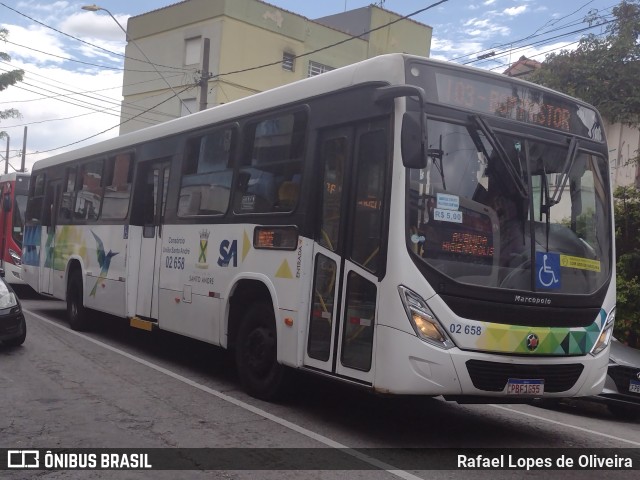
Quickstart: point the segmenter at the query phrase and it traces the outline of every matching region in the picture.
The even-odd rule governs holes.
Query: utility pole
[[[203,50],[201,71],[200,86],[200,101],[199,110],[202,111],[207,108],[208,92],[209,68],[210,42],[210,38],[203,38]]]
[[[27,126],[24,127],[23,142],[22,154],[21,163],[21,167],[20,172],[24,172],[25,170],[26,151],[27,135]]]

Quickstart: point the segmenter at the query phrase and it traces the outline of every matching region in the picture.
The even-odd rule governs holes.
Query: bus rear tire
[[[285,394],[287,383],[287,368],[277,362],[277,336],[274,312],[270,304],[262,303],[250,307],[243,316],[237,335],[236,350],[236,365],[240,381],[247,394],[262,400],[271,401],[281,398]]]
[[[88,326],[87,313],[83,303],[83,290],[82,275],[78,270],[74,270],[71,274],[68,285],[67,292],[67,313],[69,325],[73,330],[80,331],[87,330]]]

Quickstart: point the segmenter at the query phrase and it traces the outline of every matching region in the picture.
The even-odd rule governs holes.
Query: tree
[[[640,231],[640,191],[632,187],[618,187],[614,193],[615,203],[614,207],[616,224],[617,289],[616,336],[633,346],[640,347],[640,239],[638,235]]]
[[[10,71],[4,73],[0,73],[0,91],[4,90],[18,82],[23,80],[24,71],[18,69]],[[19,118],[20,114],[18,110],[14,109],[8,109],[4,110],[0,110],[0,120],[11,118]],[[5,41],[8,35],[8,30],[3,28],[4,29],[0,29],[0,40]],[[0,52],[0,59],[6,62],[10,61],[11,57],[7,54],[3,52]],[[6,138],[6,132],[0,130],[0,138]]]
[[[529,79],[532,81],[579,98],[594,105],[606,119],[612,123],[619,122],[634,126],[640,124],[640,47],[638,41],[640,34],[640,0],[624,0],[612,9],[613,20],[605,20],[592,11],[586,19],[591,25],[605,25],[605,36],[590,34],[582,38],[574,51],[563,50],[559,53],[548,55],[542,65]]]
[[[595,106],[610,123],[620,122],[632,126],[640,126],[640,19],[640,0],[622,0],[612,11],[612,20],[605,20],[596,13],[591,11],[586,19],[591,25],[601,25],[605,27],[603,36],[592,34],[583,37],[575,51],[564,50],[559,53],[548,55],[540,68],[530,76],[529,80],[582,99]],[[615,205],[617,288],[617,307],[615,333],[617,337],[633,346],[640,348],[640,192],[634,187],[619,187],[614,191]],[[633,161],[638,162],[639,156]]]

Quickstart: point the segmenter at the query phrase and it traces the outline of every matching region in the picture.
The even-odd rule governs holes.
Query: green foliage
[[[23,80],[24,72],[25,71],[18,69],[1,73],[0,74],[0,91],[4,90],[10,86],[14,85],[18,82]],[[19,118],[20,115],[17,109],[7,109],[5,110],[0,110],[0,120],[10,118]],[[8,35],[8,30],[0,27],[0,41],[5,41]],[[10,56],[3,52],[0,52],[0,59],[7,62],[11,60]],[[6,133],[1,131],[0,132],[0,138],[6,137]]]
[[[620,122],[631,125],[640,125],[640,45],[638,41],[640,34],[640,0],[623,0],[612,11],[614,17],[613,21],[605,21],[593,13],[585,19],[593,25],[602,25],[605,29],[605,36],[591,34],[582,38],[576,50],[572,51],[563,50],[559,53],[548,55],[541,68],[530,76],[530,80],[576,97],[594,105],[606,119],[613,123]]]
[[[614,193],[615,203],[614,207],[616,226],[617,294],[617,307],[615,333],[618,338],[627,342],[631,345],[640,348],[640,216],[640,191],[632,187],[618,187]]]

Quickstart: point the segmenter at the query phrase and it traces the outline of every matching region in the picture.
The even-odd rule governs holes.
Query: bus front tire
[[[69,324],[72,329],[78,331],[86,330],[88,327],[88,323],[86,311],[83,302],[83,286],[81,273],[76,270],[71,275],[68,286],[67,293],[67,312]]]
[[[274,312],[270,304],[258,304],[249,308],[242,319],[238,332],[236,347],[236,363],[239,379],[246,392],[256,398],[268,401],[276,400],[282,397],[286,390],[287,378],[287,368],[277,362],[277,337]]]

